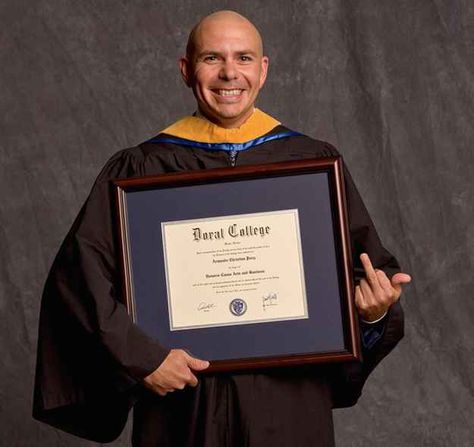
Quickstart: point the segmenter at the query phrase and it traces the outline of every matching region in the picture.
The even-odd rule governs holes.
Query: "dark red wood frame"
[[[330,190],[332,195],[333,211],[338,242],[338,253],[342,293],[341,300],[341,310],[343,322],[345,344],[349,349],[342,351],[257,358],[222,360],[213,361],[206,372],[235,371],[239,370],[319,363],[361,360],[361,353],[358,320],[354,302],[354,290],[353,273],[342,166],[341,157],[329,157],[267,164],[170,173],[158,175],[115,180],[118,226],[120,239],[124,302],[132,319],[136,322],[135,306],[132,288],[127,230],[127,217],[125,203],[126,192],[146,189],[212,183],[242,179],[253,179],[302,174],[321,171],[328,171],[330,180]]]

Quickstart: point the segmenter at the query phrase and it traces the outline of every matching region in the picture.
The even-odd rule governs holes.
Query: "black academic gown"
[[[178,447],[333,446],[334,440],[331,409],[353,405],[359,397],[366,378],[378,362],[391,351],[403,335],[403,314],[399,304],[392,306],[386,319],[382,338],[370,349],[364,350],[364,362],[358,363],[304,367],[237,374],[216,374],[202,377],[198,386],[160,396],[151,394],[139,382],[158,367],[172,347],[166,347],[151,339],[132,323],[120,298],[120,273],[118,245],[113,221],[114,211],[110,179],[231,166],[228,152],[210,150],[154,140],[120,152],[112,157],[99,175],[87,200],[60,249],[46,283],[41,309],[34,405],[34,417],[61,429],[85,438],[101,442],[111,441],[121,433],[131,406],[135,403],[133,441],[135,447]],[[382,246],[373,224],[347,170],[345,176],[348,211],[354,265],[360,267],[359,253],[367,252],[375,266],[392,275],[398,270],[397,261]],[[255,164],[339,155],[331,145],[300,135],[263,142],[239,153],[235,165]],[[288,130],[279,125],[266,136]]]

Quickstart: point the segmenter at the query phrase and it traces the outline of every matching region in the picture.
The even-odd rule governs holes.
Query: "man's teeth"
[[[218,90],[219,95],[224,96],[233,96],[240,95],[242,91],[241,89],[234,89],[230,90]]]

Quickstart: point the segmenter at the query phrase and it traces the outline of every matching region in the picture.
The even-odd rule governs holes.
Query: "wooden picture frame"
[[[361,360],[359,331],[354,302],[354,284],[341,158],[336,157],[256,165],[181,172],[136,178],[114,180],[117,205],[117,226],[120,242],[124,301],[133,320],[142,330],[168,348],[182,348],[211,363],[206,373],[318,363]],[[175,302],[170,300],[170,295],[177,296],[169,276],[170,262],[166,257],[167,240],[164,236],[166,223],[215,222],[226,217],[268,216],[272,223],[281,210],[296,210],[299,242],[301,246],[303,285],[307,313],[295,318],[193,326],[174,331],[171,321]],[[247,305],[243,292],[238,292],[236,312]],[[278,251],[279,245],[276,238],[269,246]],[[179,277],[177,267],[173,267],[174,281]],[[182,272],[183,283],[188,281],[188,273]],[[183,246],[192,252],[191,241]],[[179,245],[169,243],[171,252]],[[236,280],[236,290],[244,290]],[[217,241],[216,247],[223,247],[223,241]],[[277,287],[286,285],[281,280]]]

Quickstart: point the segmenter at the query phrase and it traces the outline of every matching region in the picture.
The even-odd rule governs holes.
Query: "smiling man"
[[[226,128],[238,128],[252,115],[257,96],[266,79],[268,64],[268,58],[263,55],[263,49],[262,40],[258,31],[247,19],[228,10],[210,15],[196,26],[192,31],[188,42],[186,56],[180,60],[181,73],[186,84],[193,89],[200,113],[208,119],[219,126]]]
[[[165,346],[150,338],[132,323],[120,299],[120,271],[119,252],[114,241],[113,204],[109,186],[111,179],[180,171],[339,155],[331,145],[294,132],[254,106],[267,75],[269,59],[264,56],[261,38],[256,28],[245,18],[235,12],[221,11],[205,18],[191,31],[186,54],[180,61],[180,70],[186,85],[192,89],[197,103],[197,113],[179,120],[140,146],[121,151],[112,157],[102,171],[56,258],[44,290],[40,327],[34,410],[36,418],[82,437],[102,442],[113,440],[122,431],[130,407],[134,404],[133,446],[138,447],[258,447],[262,446],[283,447],[334,446],[331,408],[354,405],[368,375],[380,360],[391,351],[403,335],[403,317],[399,302],[402,284],[410,281],[409,276],[400,272],[396,260],[382,246],[366,209],[347,171],[345,175],[351,240],[355,267],[366,274],[356,289],[356,305],[360,316],[364,362],[359,364],[280,369],[241,374],[208,374],[198,379],[199,372],[206,369],[210,363],[187,354],[184,346]]]

